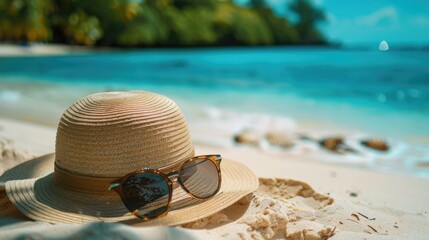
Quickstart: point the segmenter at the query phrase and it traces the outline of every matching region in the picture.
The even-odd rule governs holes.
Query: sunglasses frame
[[[212,154],[210,155],[204,155],[196,156],[182,162],[177,169],[169,172],[170,173],[165,173],[158,169],[143,168],[136,171],[130,173],[112,182],[109,186],[108,190],[113,190],[119,194],[124,204],[133,215],[145,221],[151,220],[165,216],[167,214],[170,207],[173,193],[173,188],[174,182],[169,178],[176,178],[176,182],[180,185],[183,190],[192,197],[198,199],[207,199],[212,197],[218,193],[221,187],[222,180],[220,164],[222,159],[221,155],[217,154]],[[133,210],[128,206],[122,191],[122,186],[125,180],[134,175],[141,174],[143,173],[153,173],[158,175],[162,177],[166,182],[168,186],[169,190],[169,197],[168,201],[167,206],[163,212],[156,216],[150,218],[146,217],[139,216],[137,213],[139,209]],[[184,165],[190,162],[198,160],[205,160],[209,160],[216,166],[218,177],[218,183],[216,191],[211,195],[207,197],[200,197],[196,196],[189,191],[184,185],[180,178],[182,169]]]

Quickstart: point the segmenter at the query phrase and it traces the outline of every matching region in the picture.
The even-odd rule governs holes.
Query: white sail
[[[379,50],[381,51],[385,51],[389,50],[389,46],[387,42],[383,40],[383,41],[380,42],[379,46]]]

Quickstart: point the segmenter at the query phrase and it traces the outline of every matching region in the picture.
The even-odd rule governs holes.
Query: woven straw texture
[[[173,192],[173,199],[167,216],[147,222],[142,222],[129,212],[115,191],[106,191],[106,183],[143,167],[158,168],[180,164],[181,162],[194,156],[194,150],[186,122],[180,109],[173,101],[161,95],[140,91],[132,92],[117,92],[93,94],[76,102],[64,112],[57,129],[56,153],[30,161],[9,171],[7,180],[19,176],[25,172],[32,172],[33,179],[8,181],[5,185],[6,192],[12,203],[24,214],[32,219],[55,223],[81,223],[93,221],[125,222],[130,224],[149,225],[176,225],[204,218],[229,206],[241,198],[257,189],[258,181],[253,172],[243,165],[230,160],[223,160],[221,164],[222,176],[222,185],[218,194],[207,200],[194,199],[178,186]]]
[[[141,91],[132,92],[113,92],[94,94],[79,100],[65,111],[58,126],[56,144],[56,165],[75,174],[106,177],[120,177],[143,166],[153,168],[157,168],[185,160],[193,156],[194,152],[187,124],[181,111],[175,102],[164,96],[153,93]]]

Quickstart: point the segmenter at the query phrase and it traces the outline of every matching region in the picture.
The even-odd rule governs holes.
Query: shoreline
[[[157,50],[189,50],[196,49],[194,50],[203,49],[209,50],[211,49],[215,50],[219,48],[232,49],[243,49],[250,48],[255,49],[278,48],[282,48],[299,49],[303,48],[318,49],[341,49],[345,50],[348,49],[336,44],[302,44],[280,45],[218,45],[196,46],[169,46],[161,47],[163,46],[147,47],[119,47],[97,46],[91,46],[73,45],[61,43],[45,43],[43,42],[29,43],[25,45],[13,43],[0,43],[0,57],[26,56],[55,55],[65,55],[77,52],[103,52],[120,51]]]
[[[77,54],[82,54],[98,52],[123,52],[169,50],[216,50],[220,48],[227,49],[244,49],[248,48],[257,49],[273,49],[278,48],[295,50],[304,49],[321,49],[319,50],[329,49],[345,51],[378,51],[378,49],[368,44],[319,44],[309,44],[278,45],[236,46],[199,46],[189,47],[185,46],[181,47],[174,46],[168,47],[142,47],[138,48],[134,47],[115,47],[93,46],[88,46],[72,45],[57,43],[29,43],[28,45],[24,45],[9,43],[0,43],[0,57],[11,57],[62,56]],[[400,45],[389,51],[425,51],[429,50],[429,46],[416,44],[415,45],[406,44]]]
[[[389,151],[381,152],[363,146],[360,142],[366,139],[377,139],[377,136],[348,127],[329,122],[301,122],[287,116],[258,113],[251,114],[213,107],[205,107],[189,102],[177,99],[188,120],[194,139],[208,146],[219,147],[247,147],[257,151],[275,156],[282,155],[293,158],[300,156],[312,162],[334,164],[357,169],[365,169],[375,172],[381,172],[392,173],[397,175],[414,176],[422,178],[429,178],[429,168],[425,167],[427,163],[425,156],[429,155],[429,147],[392,138],[385,138],[386,143],[389,147]],[[1,108],[3,113],[1,117],[13,121],[17,120],[32,123],[41,124],[47,127],[56,127],[57,123],[66,107],[74,102],[73,98],[61,103],[57,101],[46,101],[40,102],[36,99],[30,100],[26,94],[22,94],[22,99],[5,104]],[[340,138],[348,148],[352,148],[353,152],[333,152],[321,146],[320,141],[330,138]],[[273,144],[267,142],[267,134],[271,134],[281,142]],[[233,141],[235,136],[243,135],[247,140],[241,144]],[[36,115],[34,111],[34,104],[40,106]],[[59,91],[71,96],[72,92]]]
[[[43,105],[50,105],[42,111],[53,112],[54,115],[48,114],[49,120],[35,119],[33,114],[30,119],[24,118],[24,120],[55,126],[56,122],[52,122],[52,115],[59,119],[62,110],[81,97],[97,92],[115,91],[145,90],[163,94],[171,97],[191,110],[191,114],[199,114],[207,108],[233,113],[237,115],[252,115],[282,117],[294,120],[300,129],[305,129],[318,131],[325,129],[329,132],[338,135],[358,134],[371,136],[389,140],[400,141],[412,145],[421,145],[429,148],[429,139],[426,134],[429,130],[424,124],[424,120],[429,120],[429,116],[418,114],[414,112],[407,112],[401,109],[394,111],[387,109],[381,109],[377,112],[373,106],[339,106],[333,105],[329,102],[320,102],[317,109],[313,103],[307,103],[308,99],[304,96],[292,95],[284,97],[283,101],[290,101],[289,103],[281,106],[277,103],[283,99],[276,95],[253,95],[258,93],[241,93],[233,96],[227,91],[223,92],[227,97],[221,101],[211,98],[206,98],[204,106],[194,97],[197,92],[210,95],[210,89],[193,89],[187,86],[158,86],[151,83],[138,85],[124,84],[113,82],[102,84],[98,81],[82,80],[77,80],[81,86],[77,88],[72,87],[77,82],[48,79],[44,79],[40,77],[32,77],[34,81],[24,77],[5,77],[4,81],[0,80],[0,87],[4,86],[4,90],[0,90],[0,100],[9,103],[2,108],[6,117],[13,119],[21,119],[31,111],[34,100]],[[251,102],[255,107],[251,109],[247,108],[240,109],[240,104],[234,104],[244,97],[249,98],[264,99],[271,96],[273,98],[268,101],[261,101],[265,104],[274,103],[272,111],[265,111],[260,102],[255,101]],[[368,124],[378,118],[376,114],[383,114],[383,122],[390,118],[389,124],[378,125]],[[416,118],[415,127],[400,128],[408,118]],[[336,119],[334,107],[349,117]],[[32,88],[36,88],[48,96],[41,99],[40,94],[35,94]],[[64,91],[64,96],[55,93]],[[313,113],[305,115],[306,110]],[[38,99],[30,99],[31,95]],[[234,103],[229,105],[225,102]]]
[[[263,45],[257,46],[215,46],[175,47],[144,47],[138,48],[132,47],[128,48],[124,47],[114,47],[92,46],[84,46],[63,44],[51,43],[30,43],[27,45],[4,43],[0,43],[0,57],[22,57],[63,56],[75,54],[82,54],[98,52],[98,53],[115,52],[124,52],[160,50],[215,50],[219,48],[232,49],[243,49],[250,48],[255,49],[278,48],[283,48],[298,49],[303,48],[326,49],[345,49],[337,46],[325,45],[307,45],[303,44],[291,45],[273,45],[267,46]]]
[[[0,57],[32,57],[55,56],[61,56],[77,54],[85,54],[97,52],[112,52],[116,50],[114,48],[98,47],[74,46],[74,45],[43,43],[31,43],[28,45],[11,44],[1,43],[0,46]]]

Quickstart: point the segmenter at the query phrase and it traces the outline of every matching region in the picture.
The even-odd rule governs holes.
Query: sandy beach
[[[191,239],[347,239],[428,239],[429,211],[428,206],[429,194],[426,190],[429,180],[397,175],[371,172],[366,170],[310,161],[299,156],[287,157],[277,154],[270,154],[249,146],[211,146],[204,142],[194,140],[197,153],[219,152],[226,158],[235,160],[245,164],[253,170],[260,179],[260,186],[253,196],[248,196],[224,210],[207,218],[173,228],[146,228],[116,224],[97,224],[77,226],[64,224],[54,225],[32,221],[23,216],[7,199],[4,193],[0,194],[2,207],[0,232],[7,238],[36,234],[41,237],[70,236],[89,236],[110,233],[126,238],[126,236],[138,236],[144,239],[148,236],[160,239],[170,238]],[[28,159],[54,152],[56,129],[13,120],[0,119],[1,173]]]
[[[35,43],[31,43],[27,45],[7,44],[3,43],[0,46],[0,57],[24,57],[47,56],[57,56],[71,54],[78,54],[94,52],[99,51],[112,51],[112,49],[104,48],[93,48],[81,46],[73,46],[62,44],[53,44]]]

